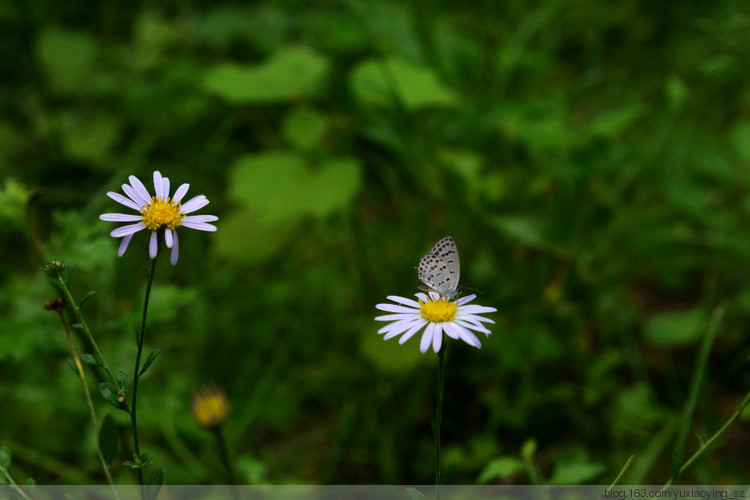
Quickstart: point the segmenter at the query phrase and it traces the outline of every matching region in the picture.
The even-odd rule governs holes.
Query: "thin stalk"
[[[137,423],[137,396],[140,365],[144,342],[147,314],[150,295],[156,264],[156,259],[152,259],[151,269],[148,275],[148,280],[145,295],[141,326],[136,336],[137,344],[137,351],[133,379],[133,390],[131,408],[130,412],[135,454],[138,460],[140,460],[140,452]],[[144,484],[142,468],[138,468],[137,472],[139,483],[141,486],[141,495],[145,500],[145,491],[143,487]]]
[[[437,492],[436,494],[438,499],[440,495],[441,471],[440,464],[441,438],[441,429],[442,411],[444,392],[445,355],[446,347],[445,344],[440,350],[438,354],[439,359],[438,368],[437,403],[436,404],[436,415],[434,432],[435,446],[435,483]]]
[[[228,450],[226,444],[221,425],[213,430],[216,439],[220,454],[221,461],[226,473],[228,483],[231,487],[233,498],[238,499],[239,497],[235,487],[235,481],[234,476],[229,458]]]
[[[635,455],[631,454],[627,461],[613,481],[610,485],[608,489],[610,489],[618,483],[622,477],[629,467],[634,458]]]
[[[116,385],[116,381],[109,368],[107,363],[82,314],[80,308],[76,303],[65,281],[62,277],[57,276],[57,280],[64,297],[75,317],[76,321],[80,324],[81,328],[95,352],[98,359],[101,363],[111,383]]]
[[[749,391],[736,411],[720,429],[707,440],[702,445],[679,469],[679,474],[681,474],[691,466],[713,443],[717,439],[737,420],[750,402],[750,393]],[[662,491],[672,484],[672,478],[663,486]]]
[[[32,500],[17,484],[13,479],[4,466],[0,463],[0,471],[7,481],[10,487],[23,498],[26,500]]]
[[[58,314],[62,322],[74,359],[84,391],[85,396],[96,435],[98,436],[100,429],[99,423],[95,411],[89,388],[86,380],[82,364],[76,348],[69,328],[61,309],[57,309]],[[101,464],[108,481],[112,488],[115,498],[119,500],[119,496],[115,487],[107,464],[102,453],[100,445],[97,440],[96,450]]]

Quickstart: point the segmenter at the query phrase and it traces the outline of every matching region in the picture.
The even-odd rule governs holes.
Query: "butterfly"
[[[419,278],[426,286],[427,290],[439,292],[441,296],[451,300],[459,294],[460,265],[458,252],[456,244],[452,236],[445,236],[437,242],[427,254],[422,257],[417,268]]]

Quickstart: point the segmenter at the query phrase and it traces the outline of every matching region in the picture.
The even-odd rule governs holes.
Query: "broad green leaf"
[[[513,474],[524,470],[524,466],[522,462],[516,458],[507,456],[508,457],[501,457],[491,460],[483,469],[477,480],[478,484],[486,484],[496,479],[501,479]]]
[[[308,48],[295,46],[282,49],[259,65],[242,65],[234,63],[222,63],[209,71],[205,81],[206,88],[211,92],[225,99],[231,103],[271,103],[315,95],[321,87],[328,71],[329,63],[327,59]]]
[[[605,470],[604,466],[600,464],[582,462],[578,463],[564,463],[558,464],[552,476],[547,483],[551,484],[558,484],[573,485],[590,483]]]
[[[149,476],[147,483],[147,498],[150,500],[155,500],[163,484],[164,480],[164,470],[162,466],[158,468],[153,470]]]
[[[683,311],[662,313],[653,316],[649,319],[644,328],[644,334],[647,340],[655,344],[666,346],[674,346],[683,345],[698,341],[701,337],[706,327],[706,316],[703,310],[696,308]]]
[[[62,93],[70,93],[78,91],[90,80],[97,52],[97,43],[90,37],[83,33],[52,26],[48,26],[39,33],[37,40],[36,50],[47,79],[48,84],[55,90]]]
[[[360,187],[361,177],[359,164],[351,158],[330,159],[316,167],[309,167],[303,158],[292,153],[278,151],[243,157],[235,165],[230,175],[230,195],[238,202],[258,212],[260,216],[270,221],[287,220],[308,215],[325,216],[344,208],[349,204]]]
[[[390,106],[395,104],[395,99],[401,101],[408,110],[416,110],[425,108],[453,106],[459,102],[455,93],[442,83],[431,68],[418,65],[395,57],[387,59],[372,59],[362,62],[353,72],[350,79],[350,86],[357,97],[365,103]]]
[[[99,445],[104,459],[107,465],[110,465],[117,452],[118,446],[118,435],[116,426],[113,417],[108,413],[103,419],[99,435]]]
[[[283,125],[283,134],[286,140],[295,147],[302,150],[308,150],[320,145],[326,132],[328,127],[326,117],[313,109],[305,107],[301,107],[296,109],[287,116]]]

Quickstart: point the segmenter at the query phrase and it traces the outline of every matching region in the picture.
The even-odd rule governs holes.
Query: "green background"
[[[224,482],[213,437],[194,423],[188,409],[192,389],[213,381],[225,387],[234,411],[224,428],[240,483],[431,483],[433,462],[430,422],[434,415],[436,355],[419,353],[417,336],[402,346],[378,337],[375,304],[416,292],[418,259],[442,236],[452,234],[460,247],[463,283],[482,292],[476,303],[499,308],[481,351],[453,341],[448,352],[443,442],[444,464],[457,463],[455,483],[610,483],[631,454],[636,456],[622,483],[661,484],[668,479],[681,416],[692,383],[699,345],[717,308],[725,308],[682,454],[685,459],[733,413],[749,387],[747,327],[750,311],[750,5],[745,1],[677,2],[574,0],[443,2],[438,1],[64,2],[16,0],[0,3],[0,295],[0,443],[13,450],[12,472],[19,482],[84,483],[104,481],[95,453],[96,439],[59,319],[41,306],[56,293],[43,278],[42,263],[54,258],[67,260],[76,297],[96,289],[83,311],[112,368],[131,373],[148,255],[146,234],[137,234],[122,259],[100,213],[122,211],[107,195],[135,174],[150,188],[153,169],[212,201],[198,213],[218,215],[216,234],[180,229],[181,255],[176,267],[159,258],[145,348],[162,350],[138,391],[142,449],[155,455],[170,484]],[[746,483],[750,480],[748,419],[742,417],[682,479],[696,484]],[[112,468],[116,481],[130,484],[136,477],[121,463],[132,455],[128,417],[96,397],[98,415],[113,412],[123,444]]]

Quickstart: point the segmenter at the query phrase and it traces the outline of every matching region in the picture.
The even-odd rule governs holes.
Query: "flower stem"
[[[437,391],[436,414],[435,424],[433,429],[435,442],[435,475],[436,495],[439,500],[440,494],[439,488],[441,481],[440,455],[441,447],[441,429],[442,411],[444,391],[445,352],[447,346],[443,345],[438,354],[439,361],[438,366],[438,380]]]
[[[116,385],[116,381],[109,368],[107,363],[82,314],[80,308],[76,303],[64,279],[58,275],[56,278],[57,283],[72,311],[81,329],[86,336],[96,355],[107,375],[110,382]]]
[[[231,487],[234,498],[238,500],[238,494],[235,487],[235,481],[225,440],[223,434],[222,427],[218,426],[213,430],[219,450],[221,460],[227,476],[228,483]]]
[[[139,377],[140,365],[144,342],[148,306],[156,264],[156,259],[152,259],[145,295],[141,326],[136,335],[137,349],[133,379],[133,390],[131,408],[130,412],[134,446],[134,452],[138,460],[140,460],[140,452],[137,423],[137,394]],[[142,468],[138,468],[137,473],[141,491],[142,498],[145,498],[143,474]]]
[[[0,477],[4,477],[4,478],[13,490],[21,497],[25,500],[32,500],[18,485],[14,480],[10,474],[2,464],[0,464]]]
[[[679,469],[679,474],[681,474],[691,466],[713,443],[717,439],[738,419],[746,407],[750,402],[750,393],[749,391],[736,411],[721,428],[708,439],[702,445]],[[662,491],[672,484],[673,480],[671,479],[663,486]]]
[[[62,322],[74,359],[84,391],[92,422],[97,435],[99,434],[100,428],[98,420],[95,411],[89,388],[87,383],[82,365],[69,328],[61,309],[57,309],[58,314]],[[111,486],[116,499],[119,500],[119,496],[115,487],[107,464],[102,453],[99,443],[97,442],[96,450],[101,464],[108,482]]]

